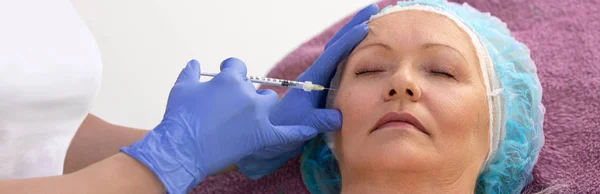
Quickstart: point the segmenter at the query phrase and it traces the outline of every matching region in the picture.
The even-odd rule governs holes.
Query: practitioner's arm
[[[0,193],[162,193],[167,192],[176,194],[185,193],[202,181],[209,175],[214,174],[260,148],[296,142],[303,142],[317,135],[318,131],[315,128],[301,125],[277,126],[272,125],[268,117],[277,102],[278,96],[274,91],[256,91],[253,85],[246,77],[246,66],[242,61],[235,59],[228,59],[221,64],[221,72],[210,81],[204,83],[198,82],[200,68],[197,61],[192,60],[181,73],[170,93],[164,117],[160,124],[138,141],[127,147],[122,148],[120,153],[71,174],[53,177],[0,181]]]
[[[69,147],[65,161],[63,174],[68,174],[84,168],[92,164],[118,153],[121,147],[130,145],[134,142],[143,138],[149,131],[121,126],[112,124],[105,121],[92,114],[88,114],[88,115],[78,130]],[[220,174],[232,171],[237,171],[237,167],[233,164],[215,174]]]
[[[135,129],[111,124],[89,113],[76,133],[68,149],[65,160],[63,173],[66,174],[71,173],[118,153],[121,147],[130,145],[134,142],[143,138],[148,132],[148,130]]]
[[[155,193],[160,194],[165,193],[165,189],[163,185],[150,169],[131,157],[121,153],[112,156],[79,171],[68,175],[49,177],[0,181],[0,193],[10,193],[35,194],[39,193],[54,194],[77,194],[81,193],[94,194],[102,194],[106,193],[121,194],[146,193],[150,194]]]

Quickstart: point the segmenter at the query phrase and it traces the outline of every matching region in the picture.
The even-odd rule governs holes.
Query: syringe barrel
[[[279,79],[272,78],[268,78],[255,76],[248,76],[249,79],[254,83],[256,83],[266,85],[279,86],[291,88],[298,88],[302,89],[302,87],[301,83],[295,81]]]

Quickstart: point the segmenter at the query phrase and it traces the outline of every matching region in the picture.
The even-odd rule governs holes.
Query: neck
[[[342,194],[367,193],[462,193],[474,193],[475,186],[478,172],[478,167],[476,171],[463,169],[460,173],[451,173],[447,170],[422,172],[417,172],[385,171],[360,171],[354,170],[346,172],[342,170]]]

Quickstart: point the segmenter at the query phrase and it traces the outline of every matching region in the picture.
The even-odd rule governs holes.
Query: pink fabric
[[[482,11],[490,12],[507,23],[517,39],[528,45],[532,52],[532,56],[538,67],[538,71],[544,91],[543,102],[547,109],[544,126],[546,143],[542,150],[540,158],[534,170],[534,182],[525,190],[535,192],[547,187],[564,185],[559,193],[600,193],[600,40],[600,3],[596,0],[567,1],[563,0],[464,0],[474,7]],[[257,181],[248,180],[236,172],[209,178],[190,193],[308,193],[302,182],[299,167],[299,161],[297,157],[288,163],[275,173]],[[268,76],[275,78],[294,79],[309,66],[320,54],[325,44],[333,35],[350,17],[347,17],[304,44],[288,55],[272,69]],[[394,3],[397,0],[385,0],[379,3],[380,7]],[[286,91],[281,88],[261,87],[276,90],[282,97]]]

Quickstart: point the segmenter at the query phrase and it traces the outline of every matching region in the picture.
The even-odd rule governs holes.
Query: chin
[[[431,149],[426,149],[432,145],[424,145],[417,140],[409,138],[376,137],[378,138],[369,137],[364,145],[355,144],[351,146],[352,151],[345,151],[344,155],[346,159],[346,163],[353,168],[359,168],[367,170],[406,171],[423,171],[431,168],[436,163],[431,159],[435,157],[431,153]]]

